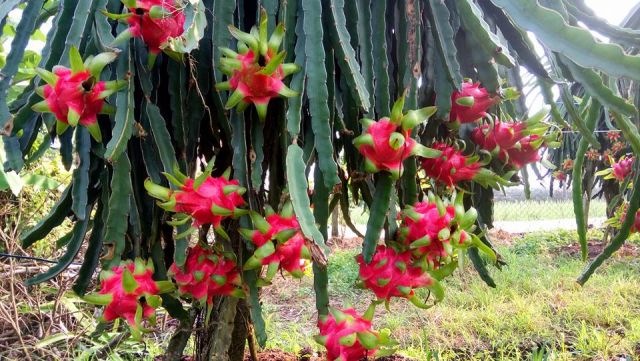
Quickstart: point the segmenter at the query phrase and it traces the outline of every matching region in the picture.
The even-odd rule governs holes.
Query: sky
[[[640,1],[637,0],[585,0],[585,3],[595,11],[598,16],[603,18],[614,24],[620,24],[620,23],[634,6]]]

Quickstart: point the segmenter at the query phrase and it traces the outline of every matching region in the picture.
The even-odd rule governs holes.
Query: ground
[[[499,251],[509,265],[500,271],[492,270],[498,288],[486,287],[469,264],[445,282],[446,296],[443,302],[428,310],[420,310],[401,300],[392,301],[390,311],[379,308],[375,323],[377,328],[389,328],[400,343],[399,354],[418,360],[483,359],[531,359],[532,353],[558,360],[584,360],[631,359],[640,353],[640,299],[638,249],[635,243],[628,244],[582,288],[574,280],[585,264],[579,260],[579,247],[572,232],[556,231],[514,236],[505,232],[495,233]],[[312,336],[316,331],[311,276],[301,281],[279,278],[272,287],[265,289],[263,308],[266,314],[269,339],[267,347],[297,354],[303,347],[314,346]],[[367,307],[371,294],[352,287],[357,277],[357,268],[352,259],[357,252],[358,239],[335,242],[329,266],[331,301],[334,306],[352,306],[361,310]],[[603,247],[594,237],[590,242],[592,258]]]

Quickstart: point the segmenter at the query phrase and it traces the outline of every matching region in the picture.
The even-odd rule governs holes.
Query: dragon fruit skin
[[[188,250],[187,258],[183,267],[178,267],[174,262],[171,266],[167,274],[174,279],[178,287],[178,291],[181,295],[185,295],[198,300],[204,304],[205,302],[210,306],[215,296],[225,296],[244,297],[244,293],[241,287],[241,278],[235,262],[223,255],[197,245]]]
[[[127,81],[118,80],[110,81],[100,81],[101,72],[104,67],[116,59],[117,53],[107,52],[88,57],[84,62],[76,47],[72,47],[69,53],[70,61],[72,65],[71,69],[59,65],[54,67],[52,72],[37,67],[36,72],[47,84],[37,88],[35,92],[44,98],[44,100],[31,106],[34,111],[41,112],[53,113],[57,121],[56,131],[59,135],[65,132],[69,126],[74,127],[78,125],[85,127],[97,142],[103,141],[97,119],[98,114],[111,114],[115,111],[113,107],[105,103],[105,98],[118,91],[127,85]]]
[[[624,157],[617,162],[612,163],[612,174],[614,178],[620,182],[622,182],[632,173],[632,169],[635,159],[634,157],[624,158]]]
[[[282,63],[287,53],[279,50],[285,31],[283,24],[278,25],[268,40],[267,37],[268,15],[263,7],[260,12],[259,29],[252,29],[251,33],[244,33],[230,24],[229,31],[238,41],[238,53],[228,48],[220,48],[223,55],[220,61],[220,70],[229,77],[227,81],[216,83],[216,89],[232,91],[224,108],[229,109],[236,107],[238,111],[244,111],[248,105],[254,104],[260,121],[265,121],[270,100],[276,97],[293,97],[299,94],[288,87],[282,81],[288,76],[299,71],[300,67],[293,63]]]
[[[519,169],[530,163],[536,162],[540,160],[539,149],[545,143],[540,134],[526,134],[527,128],[532,125],[521,122],[503,122],[496,120],[492,125],[488,124],[484,124],[473,130],[471,136],[471,140],[481,148],[495,155],[503,162],[516,169]]]
[[[445,207],[445,212],[441,215],[436,203],[432,202],[418,202],[408,211],[403,212],[402,217],[402,225],[399,231],[405,233],[398,236],[398,239],[407,246],[411,246],[413,242],[424,240],[427,244],[414,247],[414,254],[419,258],[425,257],[430,266],[434,268],[438,268],[444,260],[451,254],[451,250],[454,245],[451,244],[452,224],[455,217],[455,208],[451,205]],[[468,236],[466,232],[462,231],[458,242],[460,246],[467,240]],[[408,214],[411,210],[414,215],[412,219]]]
[[[451,101],[450,122],[461,123],[470,123],[487,116],[487,109],[500,101],[500,97],[492,97],[485,88],[480,87],[479,83],[463,82],[460,91],[454,91],[451,95]]]
[[[415,296],[414,288],[427,287],[433,285],[434,281],[429,274],[419,267],[413,266],[412,258],[412,254],[407,251],[399,253],[392,248],[381,245],[379,245],[370,263],[365,263],[362,255],[358,255],[356,258],[360,266],[359,273],[360,278],[366,288],[374,292],[378,299],[390,300],[391,297],[400,297],[410,299]]]
[[[267,265],[267,273],[259,284],[264,285],[269,284],[278,269],[285,270],[297,279],[303,276],[305,269],[303,260],[311,258],[310,250],[306,240],[301,232],[299,224],[292,210],[291,204],[287,203],[280,214],[273,213],[271,209],[265,219],[257,213],[250,214],[256,230],[240,229],[241,234],[256,246],[256,251],[244,265],[244,269],[252,269]]]
[[[634,223],[631,228],[630,231],[632,233],[640,232],[640,210],[638,210],[635,215],[634,222]]]
[[[403,161],[412,155],[412,151],[416,143],[410,136],[410,132],[406,131],[401,133],[397,132],[399,126],[393,123],[388,118],[384,118],[370,125],[366,130],[366,134],[370,135],[372,140],[372,144],[356,144],[360,153],[366,158],[366,170],[373,173],[383,170],[391,172],[395,178],[399,178],[402,173],[402,165]],[[390,145],[392,134],[400,134],[403,138],[402,145],[395,149]]]
[[[127,20],[131,36],[136,37],[140,37],[148,47],[151,54],[156,55],[162,52],[163,45],[171,38],[175,38],[180,36],[184,33],[185,16],[183,11],[177,7],[173,0],[135,0],[135,7],[129,7],[131,15]],[[157,16],[153,16],[152,11],[153,7],[160,7],[162,13]]]
[[[410,110],[405,114],[403,110],[406,93],[394,103],[390,117],[384,117],[376,121],[366,118],[361,120],[363,127],[363,133],[354,139],[353,143],[365,159],[364,167],[367,172],[372,173],[383,171],[390,173],[393,179],[399,179],[403,172],[403,161],[413,155],[425,158],[434,158],[440,156],[441,152],[424,146],[411,138],[411,130],[429,119],[436,111],[436,107],[427,107],[416,110]]]
[[[426,158],[422,160],[422,166],[426,173],[429,177],[451,187],[459,184],[464,181],[473,180],[480,170],[481,166],[479,162],[465,156],[453,147],[442,143],[437,143],[431,147],[442,152],[442,156],[435,158]]]
[[[147,263],[138,258],[133,262],[127,262],[101,273],[100,292],[83,296],[87,302],[105,306],[102,318],[105,322],[112,321],[118,318],[126,319],[130,326],[134,337],[138,339],[143,328],[141,324],[142,320],[146,319],[153,323],[155,322],[155,310],[161,303],[160,294],[172,291],[174,287],[170,281],[153,281],[154,268],[151,262]]]
[[[380,335],[376,332],[372,330],[371,320],[361,316],[353,309],[338,310],[331,308],[328,315],[320,317],[318,321],[318,326],[320,333],[315,339],[327,348],[327,353],[326,357],[328,361],[338,360],[343,361],[359,361],[364,358],[375,354],[380,342]],[[363,341],[367,343],[367,348],[363,343]]]
[[[205,224],[212,224],[218,231],[222,220],[228,217],[234,217],[246,214],[245,210],[238,208],[244,205],[245,201],[242,197],[246,189],[239,186],[238,180],[228,180],[228,174],[221,177],[213,177],[203,174],[196,180],[179,174],[179,180],[170,175],[170,179],[181,189],[175,191],[155,184],[148,179],[145,182],[145,187],[150,195],[162,201],[158,204],[166,210],[187,215],[193,219],[195,227]]]

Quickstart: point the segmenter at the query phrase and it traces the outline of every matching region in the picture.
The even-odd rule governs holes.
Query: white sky
[[[595,11],[598,16],[603,18],[614,24],[619,24],[636,4],[638,3],[638,0],[585,0],[585,3]]]

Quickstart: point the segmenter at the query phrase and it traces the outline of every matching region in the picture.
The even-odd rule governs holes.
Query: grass
[[[467,359],[530,360],[535,352],[552,360],[576,360],[609,359],[622,355],[636,355],[640,348],[640,262],[633,258],[615,258],[606,263],[584,287],[579,287],[574,280],[584,266],[577,255],[565,253],[575,249],[573,242],[575,235],[569,232],[532,233],[497,248],[509,265],[501,271],[491,270],[498,287],[492,290],[481,281],[468,264],[445,281],[446,295],[444,302],[428,310],[419,310],[403,300],[393,300],[390,311],[379,308],[375,323],[377,328],[389,328],[400,343],[401,354],[421,360],[428,360],[436,355],[439,360]],[[304,346],[315,346],[312,337],[316,330],[311,277],[306,277],[292,293],[291,283],[285,287],[276,286],[265,296],[264,305],[270,339],[267,346],[297,353]],[[337,250],[330,259],[329,269],[330,297],[334,306],[352,306],[361,310],[367,307],[372,296],[367,292],[353,288],[357,275],[357,267],[353,260],[356,249]]]
[[[573,210],[573,204],[571,200],[560,200],[546,199],[548,200],[496,201],[494,204],[494,221],[521,221],[544,220],[571,219],[575,218]],[[601,199],[591,200],[589,214],[589,218],[606,217],[606,202]],[[368,218],[368,212],[361,207],[355,207],[351,209],[350,215],[354,224],[361,225],[366,225]]]

